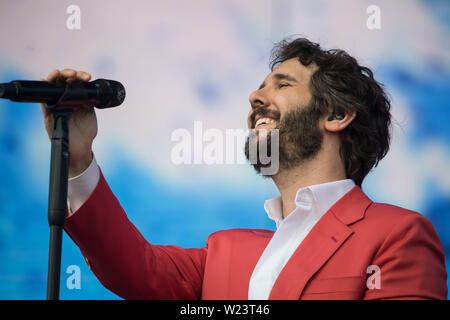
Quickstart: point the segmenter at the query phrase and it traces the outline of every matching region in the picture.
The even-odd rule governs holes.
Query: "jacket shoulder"
[[[394,225],[398,223],[407,223],[412,221],[416,221],[418,223],[422,223],[429,224],[430,222],[428,219],[418,212],[404,208],[402,207],[384,203],[373,202],[366,210],[366,218],[374,221],[375,220],[385,225],[387,223]]]
[[[439,238],[430,220],[418,212],[389,204],[373,202],[366,210],[365,219],[362,220],[363,226],[361,230],[373,235],[376,234],[384,243],[387,238],[401,238],[408,234],[412,236],[416,239],[425,239],[436,244],[440,247],[442,246]]]
[[[229,229],[217,231],[213,233],[208,236],[207,242],[211,241],[224,240],[241,240],[255,238],[270,238],[274,235],[274,231],[266,229],[258,229],[236,228],[232,228],[234,229]]]

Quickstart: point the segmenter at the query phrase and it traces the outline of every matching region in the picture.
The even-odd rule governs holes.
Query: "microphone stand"
[[[19,102],[42,102],[46,108],[52,112],[54,119],[51,142],[51,155],[48,204],[48,221],[50,230],[47,287],[47,300],[59,300],[62,242],[62,233],[67,211],[67,201],[68,173],[70,160],[69,145],[69,120],[74,109],[84,100],[86,105],[91,105],[101,109],[119,106],[125,99],[125,89],[120,82],[104,79],[97,79],[89,84],[83,83],[68,83],[62,88],[58,85],[48,83],[44,81],[11,81],[10,83],[0,84],[0,98],[4,98]],[[56,101],[52,100],[44,104],[52,96],[57,96]]]
[[[62,233],[67,211],[67,202],[68,172],[70,159],[69,146],[69,120],[73,110],[71,109],[59,109],[49,107],[52,111],[54,118],[54,122],[51,141],[51,154],[49,188],[48,211],[48,220],[50,228],[49,254],[48,267],[47,290],[47,300],[59,300],[61,262],[62,244]]]

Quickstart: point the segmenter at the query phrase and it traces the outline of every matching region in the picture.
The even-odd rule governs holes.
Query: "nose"
[[[265,107],[269,106],[269,101],[265,93],[264,94],[264,89],[259,89],[255,91],[250,95],[249,100],[252,110],[252,111],[257,108],[260,107]]]
[[[249,100],[251,107],[251,108],[248,115],[248,128],[253,128],[252,117],[256,109],[263,107],[268,107],[270,103],[269,100],[266,95],[263,91],[263,88],[255,91],[250,95]]]

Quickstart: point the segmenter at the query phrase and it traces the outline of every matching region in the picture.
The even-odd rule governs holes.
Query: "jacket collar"
[[[306,204],[304,203],[313,204],[317,207],[319,216],[320,217],[327,212],[331,206],[342,197],[356,185],[351,178],[319,184],[313,185],[299,189],[296,194],[294,201],[297,207]],[[283,220],[281,196],[266,200],[264,206],[264,208],[269,218],[275,221],[278,229],[278,227]]]
[[[305,286],[309,280],[354,232],[348,226],[364,218],[366,210],[372,202],[362,191],[358,186],[355,186],[331,207],[324,216],[320,219],[307,236],[298,247],[279,275],[274,285],[270,294],[269,299],[298,299],[301,295]]]
[[[344,224],[348,226],[364,218],[366,210],[372,202],[362,190],[359,186],[354,186],[348,193],[334,204],[329,210]]]

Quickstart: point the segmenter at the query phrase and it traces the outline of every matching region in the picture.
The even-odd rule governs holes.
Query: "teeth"
[[[261,124],[268,124],[275,123],[275,121],[273,119],[269,118],[261,118],[256,122],[255,127],[256,127]]]

